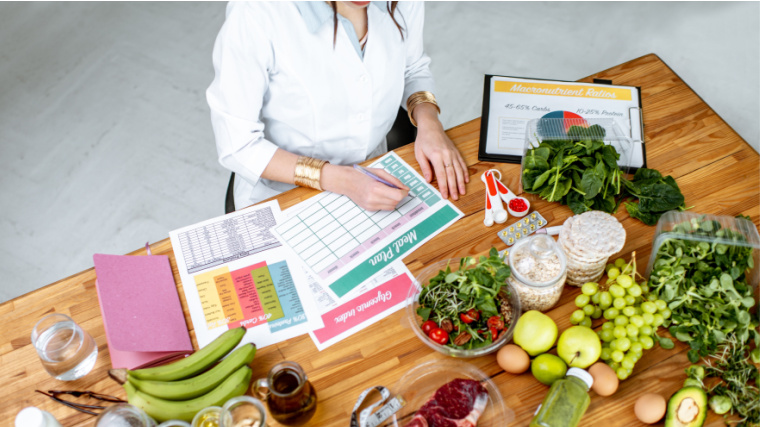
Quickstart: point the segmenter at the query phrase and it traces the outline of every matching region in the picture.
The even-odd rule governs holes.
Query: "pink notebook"
[[[164,255],[130,256],[95,254],[93,258],[97,277],[96,286],[113,368],[134,368],[149,365],[162,359],[168,359],[194,351],[191,342],[168,257]]]

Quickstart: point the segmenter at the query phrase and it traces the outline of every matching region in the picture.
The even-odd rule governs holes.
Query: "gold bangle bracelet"
[[[408,99],[407,102],[407,110],[409,119],[412,124],[417,128],[417,124],[413,117],[413,111],[416,106],[423,103],[430,103],[434,105],[440,115],[440,108],[437,103],[435,96],[431,92],[427,91],[421,91],[413,93]]]
[[[320,184],[321,172],[322,168],[327,161],[304,156],[299,156],[296,165],[294,173],[294,183],[299,186],[307,187],[323,191]]]

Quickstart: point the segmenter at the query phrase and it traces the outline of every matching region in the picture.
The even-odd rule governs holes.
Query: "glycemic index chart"
[[[330,287],[338,296],[342,296],[388,264],[435,235],[462,215],[450,202],[446,201],[415,171],[392,151],[374,163],[371,167],[380,167],[389,172],[410,188],[410,193],[394,210],[371,212],[363,210],[346,196],[325,192],[305,202],[307,206],[274,229],[281,238],[322,281],[333,282]]]

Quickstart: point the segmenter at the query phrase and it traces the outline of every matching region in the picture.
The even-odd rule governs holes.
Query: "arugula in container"
[[[488,257],[482,256],[477,260],[466,256],[460,260],[458,270],[452,271],[451,266],[447,265],[445,270],[441,270],[422,288],[418,299],[419,305],[416,312],[423,319],[422,330],[440,344],[459,349],[473,349],[489,346],[501,336],[510,327],[511,315],[508,306],[510,296],[506,286],[506,280],[510,274],[510,269],[499,256],[496,249],[492,247]],[[442,329],[447,333],[445,341],[438,329]]]

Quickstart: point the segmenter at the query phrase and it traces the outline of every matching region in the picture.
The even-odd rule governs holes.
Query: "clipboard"
[[[592,83],[515,77],[485,74],[484,85],[478,160],[506,163],[520,163],[526,145],[528,121],[544,118],[614,119],[627,134],[637,148],[629,166],[631,172],[646,166],[646,160],[640,87],[612,85],[610,80],[596,80]]]

